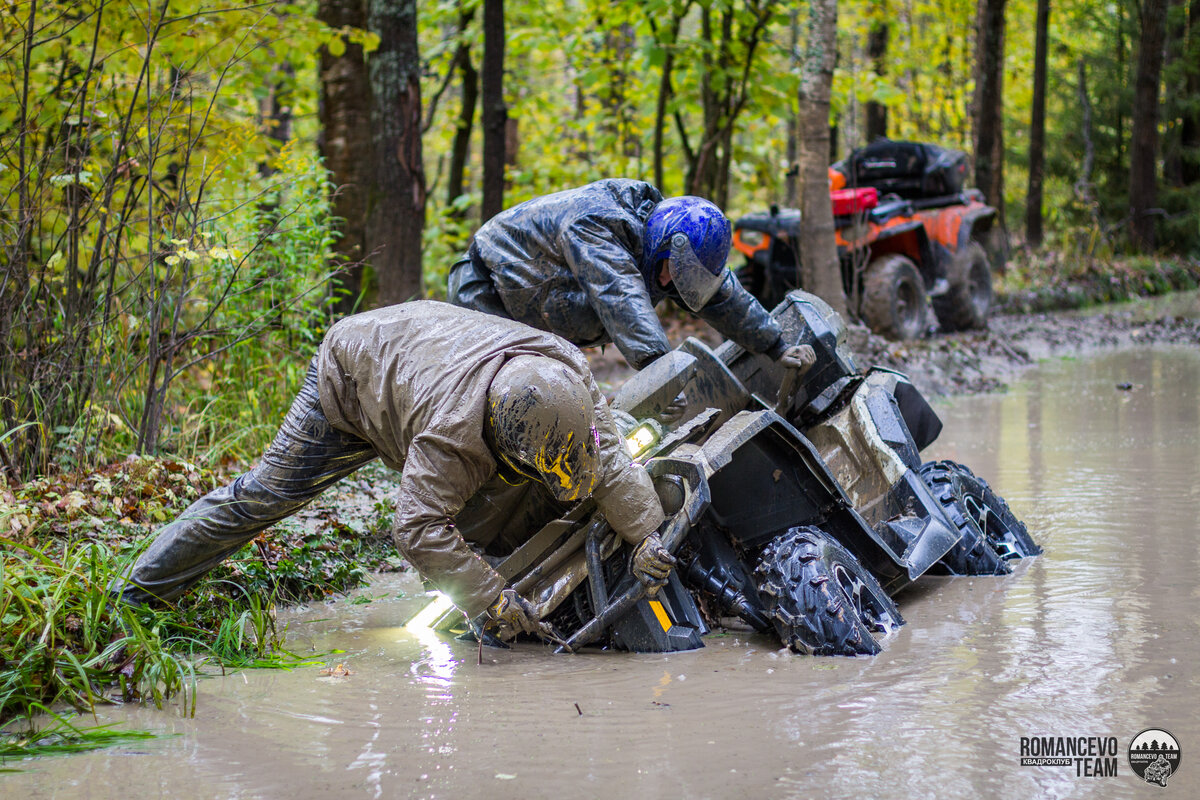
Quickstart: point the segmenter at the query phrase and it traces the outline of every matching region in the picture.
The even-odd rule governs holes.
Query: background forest
[[[971,154],[976,183],[1002,211],[1010,250],[1063,270],[1137,253],[1192,255],[1200,245],[1200,4],[1195,0],[813,0],[812,5],[768,0],[548,0],[544,2],[371,0],[249,3],[20,0],[0,9],[0,180],[3,275],[0,284],[0,468],[14,485],[55,468],[87,467],[137,453],[171,452],[213,464],[252,457],[272,431],[330,320],[365,305],[444,295],[445,274],[481,219],[532,196],[615,175],[651,180],[667,194],[708,195],[734,218],[772,203],[799,206],[807,157],[821,176],[829,163],[879,135],[936,142]],[[805,133],[804,113],[823,118],[828,97],[828,129]],[[828,154],[804,146],[829,136]]]

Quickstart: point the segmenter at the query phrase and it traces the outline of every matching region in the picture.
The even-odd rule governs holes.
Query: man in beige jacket
[[[674,560],[654,533],[665,517],[646,471],[632,464],[605,402],[580,351],[557,336],[511,321],[433,301],[418,301],[351,316],[333,326],[321,344],[301,390],[268,451],[250,471],[193,503],[178,519],[163,528],[135,564],[120,591],[126,601],[171,600],[266,527],[294,513],[340,479],[378,457],[401,474],[393,534],[399,553],[473,620],[486,611],[503,634],[540,631],[534,607],[512,590],[463,537],[480,547],[493,544],[499,534],[491,525],[456,527],[456,517],[469,502],[487,516],[490,490],[528,481],[564,505],[592,496],[614,530],[635,548],[631,567],[639,580],[651,585],[663,582]],[[515,546],[536,530],[504,533],[500,546]]]

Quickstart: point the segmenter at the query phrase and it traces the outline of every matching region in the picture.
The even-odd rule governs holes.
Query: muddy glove
[[[513,588],[506,588],[501,591],[496,600],[487,610],[487,616],[497,630],[498,639],[511,639],[520,633],[541,634],[545,629],[545,624],[541,622],[536,608]]]
[[[808,345],[795,345],[787,348],[780,356],[779,362],[782,366],[796,370],[797,377],[803,376],[813,365],[816,359],[815,351]]]
[[[648,590],[648,594],[652,596],[660,588],[666,584],[671,568],[678,562],[663,545],[658,533],[652,533],[645,537],[634,549],[631,561],[631,572]]]

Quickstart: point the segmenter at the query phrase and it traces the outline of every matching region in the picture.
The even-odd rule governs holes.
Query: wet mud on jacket
[[[484,224],[475,235],[469,251],[470,263],[456,266],[486,271],[509,317],[542,330],[553,332],[581,347],[613,342],[628,362],[637,370],[669,351],[670,345],[653,306],[671,294],[656,284],[648,292],[641,268],[645,219],[663,196],[649,183],[625,179],[610,179],[536,198],[503,211]],[[719,292],[697,315],[747,350],[777,358],[784,348],[779,327],[759,304],[729,273]],[[480,301],[460,297],[457,301],[474,308]]]
[[[496,462],[484,439],[487,390],[505,359],[519,355],[548,356],[574,370],[589,388],[593,397],[603,473],[593,496],[615,532],[635,544],[663,522],[663,512],[646,472],[631,462],[613,419],[581,352],[562,339],[515,322],[431,301],[415,301],[352,316],[332,326],[317,354],[319,404],[333,427],[370,441],[385,464],[402,472],[393,533],[399,553],[471,617],[483,612],[505,585],[499,575],[472,550],[452,521],[476,492],[495,476]]]

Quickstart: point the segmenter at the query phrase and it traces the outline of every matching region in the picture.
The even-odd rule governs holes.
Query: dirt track
[[[1094,350],[1155,343],[1200,345],[1200,292],[1185,292],[1147,300],[1095,308],[1087,311],[997,315],[990,320],[988,330],[953,334],[936,334],[924,340],[894,343],[874,335],[861,326],[851,326],[850,343],[860,365],[878,364],[905,372],[926,395],[969,394],[1001,390],[1026,367],[1040,359],[1075,355]],[[602,353],[597,347],[586,351],[597,378],[605,390],[611,390],[632,373],[614,346],[607,346]],[[676,344],[693,335],[714,346],[722,340],[718,333],[699,320],[671,317],[664,321],[671,344]]]

